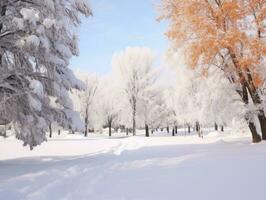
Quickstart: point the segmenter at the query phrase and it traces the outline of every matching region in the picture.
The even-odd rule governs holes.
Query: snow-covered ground
[[[194,135],[170,137],[165,133],[155,135],[146,139],[142,134],[134,137],[127,137],[122,134],[117,134],[112,138],[102,135],[91,134],[88,138],[84,138],[80,135],[65,135],[57,136],[31,151],[14,138],[0,139],[0,199],[13,200],[62,200],[148,200],[166,200],[170,199],[191,200],[248,200],[252,199],[265,200],[266,162],[266,143],[250,144],[250,137],[225,135],[221,133],[212,133],[202,139]]]

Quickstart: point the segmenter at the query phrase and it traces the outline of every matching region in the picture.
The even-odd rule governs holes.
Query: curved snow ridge
[[[143,159],[131,161],[126,161],[113,165],[111,169],[114,170],[134,170],[141,169],[149,167],[166,167],[168,168],[172,166],[176,166],[179,165],[187,160],[193,159],[195,157],[199,157],[199,155],[183,155],[185,156],[169,157],[155,158],[147,159]]]
[[[127,150],[135,150],[140,148],[143,147],[138,140],[134,139],[134,137],[130,137],[132,138],[128,138],[122,139],[120,140],[118,145],[111,149],[111,152],[116,155],[121,155],[121,153]]]

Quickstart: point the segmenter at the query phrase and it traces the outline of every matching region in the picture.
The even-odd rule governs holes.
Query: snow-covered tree
[[[102,126],[107,126],[108,130],[109,136],[111,136],[113,127],[118,124],[119,115],[121,107],[121,103],[119,91],[116,87],[114,81],[111,77],[107,76],[109,77],[103,77],[100,82],[99,89],[96,95],[96,110],[95,114],[98,115],[97,119],[101,122]]]
[[[97,75],[93,74],[85,74],[81,72],[78,71],[75,73],[77,77],[85,83],[85,90],[82,91],[76,90],[73,96],[74,103],[76,108],[74,109],[76,110],[80,113],[83,119],[84,123],[84,133],[85,137],[87,137],[89,126],[92,125],[93,121],[93,113],[94,107],[93,109],[96,93],[98,89],[99,83],[99,81]]]
[[[131,111],[131,119],[133,134],[134,136],[136,133],[136,119],[137,115],[141,113],[141,106],[146,108],[147,113],[151,105],[146,104],[153,98],[154,93],[153,89],[157,74],[154,70],[154,65],[153,67],[154,59],[154,55],[151,49],[143,47],[127,47],[123,52],[117,53],[113,56],[112,62],[114,73],[115,80],[117,81],[117,86],[119,87],[123,94],[122,98],[126,98]],[[144,118],[148,123],[148,115]]]
[[[0,91],[0,105],[1,121],[8,123],[12,122],[15,128],[17,138],[23,140],[25,145],[30,145],[31,148],[45,140],[45,134],[48,127],[51,122],[55,121],[63,127],[74,129],[80,128],[79,115],[72,110],[73,106],[67,92],[73,88],[82,88],[81,82],[76,79],[72,72],[68,67],[69,61],[73,55],[78,55],[77,38],[75,31],[76,27],[81,23],[80,19],[81,15],[90,16],[91,12],[90,8],[86,0],[6,0],[0,2]]]
[[[210,66],[214,66],[222,71],[225,78],[228,79],[235,89],[242,101],[247,106],[246,120],[252,135],[253,142],[260,142],[261,138],[258,131],[260,128],[262,135],[262,139],[266,139],[266,121],[265,112],[262,104],[264,97],[262,90],[266,75],[265,66],[266,47],[265,38],[265,9],[266,1],[249,0],[245,1],[239,0],[223,0],[201,0],[197,1],[191,0],[184,1],[174,0],[162,0],[162,14],[161,19],[165,19],[169,20],[169,30],[167,34],[173,45],[176,47],[185,49],[185,53],[188,66],[194,69],[199,68],[203,71],[207,71]],[[258,119],[260,127],[256,128],[256,119]]]
[[[175,87],[169,88],[166,98],[166,103],[168,110],[172,110],[173,121],[183,124],[188,125],[188,129],[196,124],[198,129],[200,125],[210,126],[217,123],[222,126],[226,124],[231,124],[234,117],[244,118],[244,114],[245,108],[241,102],[240,99],[234,91],[234,89],[227,79],[223,75],[221,71],[214,67],[211,66],[207,74],[202,74],[201,70],[192,70],[186,67],[185,63],[183,61],[181,52],[175,52],[168,55],[168,64],[177,71],[176,82]]]
[[[159,128],[166,128],[169,133],[169,114],[165,100],[163,97],[164,91],[161,87],[159,87],[155,96],[151,97],[153,98],[148,101],[146,106],[147,113],[144,114],[146,121],[145,119],[146,125],[145,127],[146,131],[146,136],[149,136],[149,127],[153,130]]]
[[[164,99],[162,97],[163,92],[161,87],[155,82],[157,80],[158,76],[158,75],[152,73],[151,77],[153,81],[149,80],[146,84],[146,88],[140,96],[139,102],[138,117],[143,122],[141,125],[143,124],[145,128],[145,133],[146,137],[149,137],[149,128],[153,129],[158,128],[164,126],[164,125],[165,109]]]
[[[170,131],[170,127],[174,128],[177,124],[177,120],[178,120],[177,116],[176,99],[177,92],[175,89],[175,87],[168,87],[163,93],[163,99],[165,106],[165,122],[167,129],[168,134]],[[173,132],[173,137],[175,134],[175,132]]]

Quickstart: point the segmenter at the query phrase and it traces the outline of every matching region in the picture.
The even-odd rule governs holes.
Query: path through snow
[[[266,167],[266,143],[254,145],[250,144],[248,139],[227,139],[223,140],[213,137],[202,140],[192,136],[188,137],[157,137],[151,138],[135,137],[111,139],[78,140],[76,148],[83,148],[83,145],[90,145],[98,150],[88,148],[86,153],[84,149],[82,155],[66,156],[69,149],[71,139],[49,142],[44,146],[39,148],[35,154],[30,152],[26,153],[19,158],[7,159],[5,154],[0,156],[0,196],[8,200],[70,200],[74,199],[85,200],[160,200],[172,199],[223,200],[248,200],[252,199],[265,200],[264,190],[266,175],[263,173]],[[9,139],[9,144],[0,140],[1,151],[7,150],[7,146],[16,148],[17,141]],[[54,145],[66,153],[54,156],[48,148]]]

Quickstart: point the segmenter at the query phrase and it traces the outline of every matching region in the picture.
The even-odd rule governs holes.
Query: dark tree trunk
[[[133,124],[132,127],[133,131],[132,129],[133,133],[133,136],[137,135],[136,134],[136,103],[137,103],[135,98],[133,98],[132,101],[133,105],[132,120]]]
[[[85,129],[84,136],[87,137],[88,133],[88,106],[86,106],[85,117]]]
[[[224,132],[224,126],[222,125],[221,127],[221,131]]]
[[[200,126],[199,122],[196,122],[196,124],[195,128],[197,132],[199,137],[201,137],[200,128]]]
[[[262,139],[265,140],[266,140],[266,118],[264,112],[265,111],[260,111],[260,114],[259,112],[258,117],[260,124],[261,131],[262,135]]]
[[[215,121],[214,127],[215,131],[218,131],[218,126],[216,122]]]
[[[109,137],[111,137],[112,132],[111,127],[112,129],[112,122],[110,121],[108,122],[109,132]]]
[[[167,133],[169,133],[169,126],[167,126]]]
[[[88,120],[89,119],[85,118],[85,129],[84,136],[87,137],[88,133]]]
[[[6,129],[7,131],[6,127],[6,123],[4,126],[4,131],[1,133],[0,131],[0,136],[2,133],[2,135],[5,139],[7,136],[7,134]]]
[[[133,124],[133,130],[132,131],[134,137],[136,134],[136,121],[134,117]]]
[[[195,129],[198,133],[199,129],[198,122],[196,122],[195,127]]]
[[[247,80],[246,78],[241,71],[238,71],[239,80],[241,80],[241,85],[242,89],[239,93],[239,91],[236,91],[240,96],[241,97],[243,102],[247,105],[249,104],[248,94],[248,90],[249,92],[254,104],[257,105],[261,102],[257,102],[257,100],[261,100],[260,99],[257,92],[255,87],[254,86],[253,81],[251,75],[248,70],[249,70],[247,67]],[[254,143],[257,143],[261,141],[261,138],[257,131],[254,123],[250,121],[249,117],[247,117],[246,120],[247,122],[252,135],[252,139]],[[238,69],[240,68],[235,54],[233,50],[229,48],[229,53],[232,59],[234,66]],[[232,82],[235,82],[233,79]],[[266,134],[266,133],[262,133],[262,134]]]
[[[172,132],[172,136],[175,136],[175,129],[173,127]]]
[[[58,135],[60,135],[60,128],[58,131]]]
[[[161,128],[161,132],[163,132],[163,130],[165,129]]]
[[[149,129],[148,124],[145,124],[145,136],[148,137],[149,137]]]
[[[129,135],[129,130],[130,129],[126,128],[126,135]]]
[[[261,137],[260,136],[257,132],[255,124],[248,118],[246,118],[246,119],[248,123],[248,125],[252,135],[252,139],[253,143],[257,143],[261,141]],[[247,105],[249,104],[248,93],[247,88],[247,84],[248,83],[244,82],[242,84],[242,98],[243,102]]]
[[[188,133],[192,132],[191,131],[191,128],[189,123],[188,125]]]
[[[258,89],[256,87],[254,83],[253,78],[249,69],[248,68],[246,69],[247,75],[247,81],[245,81],[246,87],[244,88],[249,91],[251,98],[253,102],[256,106],[261,106],[262,102],[261,97],[259,95]],[[263,108],[260,108],[257,116],[259,121],[260,126],[262,135],[262,139],[265,140],[266,140],[266,119],[265,115],[264,110]]]
[[[261,141],[261,139],[260,135],[257,134],[257,131],[254,123],[253,122],[249,122],[248,125],[250,130],[252,134],[252,141],[253,143],[257,143]]]
[[[52,126],[50,122],[49,127],[49,137],[52,138]]]
[[[7,137],[7,127],[6,126],[8,125],[5,125],[4,136],[5,137]]]
[[[175,134],[179,133],[178,132],[178,128],[179,127],[175,126]]]

